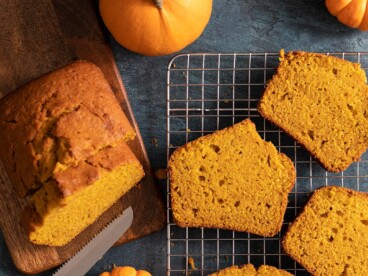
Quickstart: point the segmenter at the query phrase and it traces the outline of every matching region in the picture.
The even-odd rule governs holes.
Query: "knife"
[[[133,212],[132,207],[128,207],[124,212],[112,221],[99,233],[88,243],[75,255],[60,267],[53,275],[56,276],[60,276],[73,275],[77,276],[86,274],[90,269],[111,247],[126,231],[130,227],[133,220]]]

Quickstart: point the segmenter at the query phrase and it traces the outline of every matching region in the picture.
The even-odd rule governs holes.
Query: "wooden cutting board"
[[[137,138],[129,144],[133,151],[144,166],[146,177],[137,187],[133,189],[74,240],[64,247],[37,246],[29,242],[19,223],[20,213],[26,204],[26,200],[18,198],[1,164],[0,165],[0,225],[7,245],[15,265],[20,271],[30,274],[41,272],[61,264],[72,256],[113,218],[129,205],[133,206],[134,214],[134,220],[131,227],[118,242],[119,244],[139,238],[162,228],[166,220],[166,213],[160,191],[156,187],[149,161],[143,142],[110,48],[104,35],[103,26],[98,14],[98,9],[96,1],[86,0],[75,1],[71,0],[1,0],[0,5],[0,68],[0,96],[3,96],[29,81],[49,71],[68,63],[73,59],[84,59],[95,63],[102,69],[123,109],[137,133]]]

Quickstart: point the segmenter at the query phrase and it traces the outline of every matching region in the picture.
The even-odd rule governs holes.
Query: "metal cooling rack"
[[[294,220],[299,210],[306,200],[309,193],[321,186],[332,185],[343,186],[357,190],[368,192],[368,151],[364,154],[360,162],[352,164],[347,170],[341,173],[328,173],[305,151],[283,132],[263,119],[258,113],[256,106],[267,81],[273,74],[278,63],[278,53],[224,53],[218,54],[200,53],[198,54],[184,54],[174,57],[168,65],[167,102],[167,160],[174,150],[187,142],[250,117],[255,124],[262,138],[273,143],[278,150],[288,155],[295,165],[297,177],[293,191],[289,195],[289,201],[281,233],[273,238],[266,238],[250,234],[214,229],[179,228],[173,223],[170,204],[169,181],[167,185],[167,218],[167,248],[168,252],[167,267],[167,275],[206,275],[228,266],[252,263],[256,266],[264,264],[272,265],[286,270],[295,275],[309,275],[304,269],[283,253],[280,244],[280,238],[290,222]],[[359,62],[366,71],[368,67],[368,53],[327,53],[354,62]],[[192,257],[196,270],[188,262]]]

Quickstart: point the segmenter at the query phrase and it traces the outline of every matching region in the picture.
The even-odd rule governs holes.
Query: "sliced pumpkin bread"
[[[143,169],[134,155],[125,143],[135,137],[135,133],[102,72],[96,65],[85,61],[77,61],[44,75],[34,80],[6,96],[0,100],[0,157],[15,190],[21,197],[30,196],[29,205],[23,213],[21,220],[31,241],[38,244],[60,246],[65,244],[96,220],[99,215],[114,203],[143,177]]]
[[[289,227],[282,241],[284,251],[303,266],[314,275],[368,275],[368,194],[340,187],[332,186],[321,188],[315,191],[301,213]]]
[[[293,275],[284,270],[275,268],[275,267],[270,266],[266,265],[259,266],[258,270],[251,264],[246,264],[248,265],[240,266],[234,266],[223,269],[215,273],[208,275],[211,276],[290,276]]]
[[[69,242],[91,224],[105,211],[110,207],[142,179],[144,175],[144,171],[140,163],[135,156],[126,143],[121,142],[113,147],[108,147],[74,167],[70,167],[62,171],[55,174],[54,178],[43,185],[44,186],[32,195],[32,203],[23,211],[21,221],[26,230],[30,240],[36,244],[43,244],[55,246],[63,246]]]
[[[337,172],[344,170],[353,162],[358,160],[368,147],[368,89],[365,72],[361,68],[359,64],[350,62],[336,57],[319,54],[303,52],[290,52],[286,54],[281,50],[280,55],[280,63],[275,74],[268,84],[258,106],[259,113],[289,134],[309,151],[328,171]]]
[[[171,203],[174,220],[178,226],[185,227],[201,227],[220,228],[248,232],[264,236],[275,236],[280,230],[286,208],[289,191],[293,188],[295,173],[292,162],[286,155],[279,153],[271,142],[266,142],[259,136],[253,123],[249,120],[245,120],[237,124],[199,138],[182,146],[173,153],[169,161]]]

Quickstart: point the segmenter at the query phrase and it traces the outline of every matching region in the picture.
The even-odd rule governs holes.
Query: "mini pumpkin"
[[[328,10],[332,15],[337,17],[340,22],[352,28],[359,28],[360,30],[367,31],[368,29],[368,0],[326,0],[325,2]]]
[[[109,0],[100,0],[99,5],[101,16],[106,26],[117,41],[126,48],[134,52],[149,56],[157,56],[170,54],[179,51],[196,40],[201,35],[209,20],[212,10],[212,0]]]
[[[121,267],[116,267],[110,272],[104,272],[99,275],[100,276],[152,276],[149,272],[142,270],[140,270],[136,271],[136,269],[132,267],[128,266],[119,266]]]

